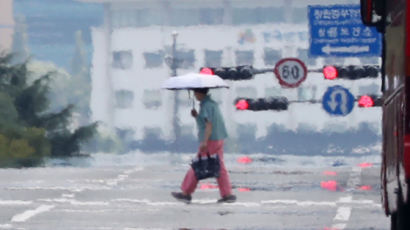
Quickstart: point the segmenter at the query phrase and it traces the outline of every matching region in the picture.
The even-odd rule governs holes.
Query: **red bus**
[[[410,229],[410,203],[408,186],[410,182],[410,0],[361,0],[361,13],[364,24],[368,26],[375,26],[382,35],[382,69],[383,115],[382,128],[383,132],[382,165],[381,169],[382,203],[384,207],[385,213],[391,217],[391,229]]]

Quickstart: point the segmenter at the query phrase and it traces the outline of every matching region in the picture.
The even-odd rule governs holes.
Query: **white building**
[[[173,127],[175,92],[160,90],[161,83],[171,76],[171,70],[166,62],[167,56],[171,55],[174,31],[178,32],[177,41],[178,58],[183,59],[177,74],[199,71],[202,66],[234,66],[248,64],[258,68],[273,68],[278,60],[285,57],[297,57],[304,61],[309,69],[320,68],[327,63],[359,63],[363,61],[378,63],[379,59],[325,59],[321,58],[311,59],[307,56],[309,41],[307,13],[307,5],[324,3],[319,0],[172,0],[78,0],[85,2],[100,2],[105,6],[104,25],[92,29],[92,36],[94,51],[92,62],[92,91],[91,106],[93,119],[104,122],[110,127],[124,131],[129,130],[134,139],[141,140],[149,133],[154,134],[165,140],[172,140],[174,133]],[[248,97],[257,98],[271,96],[286,96],[290,100],[320,100],[327,87],[337,84],[342,84],[349,88],[354,95],[379,92],[379,80],[339,81],[337,83],[323,80],[321,74],[309,73],[306,81],[297,89],[282,88],[273,73],[256,75],[253,80],[229,82],[231,89],[213,90],[212,95],[219,102],[229,129],[230,136],[234,138],[241,133],[254,131],[257,138],[266,135],[267,127],[275,123],[281,124],[294,131],[302,125],[321,130],[332,128],[339,131],[357,127],[358,123],[366,121],[379,125],[380,113],[378,109],[361,110],[357,108],[347,117],[332,117],[323,110],[321,104],[295,103],[290,105],[289,110],[281,112],[269,111],[262,112],[236,111],[233,104],[236,97]],[[190,116],[191,103],[186,92],[180,92],[178,114],[182,135],[195,135],[195,122]],[[358,3],[358,1],[344,0],[336,3]]]
[[[13,0],[1,0],[0,3],[0,53],[3,52],[10,52],[12,47],[14,28],[13,7]]]

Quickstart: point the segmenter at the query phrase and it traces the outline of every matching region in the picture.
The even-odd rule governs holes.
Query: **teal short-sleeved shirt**
[[[218,104],[207,95],[200,103],[200,108],[198,116],[197,115],[196,120],[198,127],[198,139],[200,142],[203,141],[205,133],[206,121],[211,122],[212,126],[212,132],[209,140],[222,140],[227,137],[227,133],[224,121],[221,113],[219,109]]]

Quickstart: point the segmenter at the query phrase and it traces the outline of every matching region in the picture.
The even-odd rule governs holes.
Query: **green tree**
[[[50,89],[50,83],[53,77],[54,72],[49,72],[34,79],[30,79],[30,74],[27,70],[27,63],[12,64],[13,57],[10,55],[0,57],[0,159],[1,161],[0,166],[5,167],[34,166],[40,164],[45,157],[50,156],[71,156],[80,154],[80,144],[92,137],[96,129],[96,124],[85,126],[72,130],[69,127],[71,120],[71,115],[74,105],[69,105],[57,112],[48,112],[49,102],[48,96]]]

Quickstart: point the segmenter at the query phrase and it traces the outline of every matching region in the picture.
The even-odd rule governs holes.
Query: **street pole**
[[[180,91],[176,90],[174,96],[174,107],[173,126],[175,138],[174,143],[174,150],[175,152],[179,151],[179,147],[178,143],[180,140],[181,134],[181,130],[180,130],[178,113],[179,111],[179,92]],[[172,55],[171,60],[171,65],[170,65],[172,72],[172,77],[178,76],[177,75],[177,71],[180,62],[177,56],[177,39],[178,33],[175,31],[173,31],[172,34],[173,41],[171,55]]]

